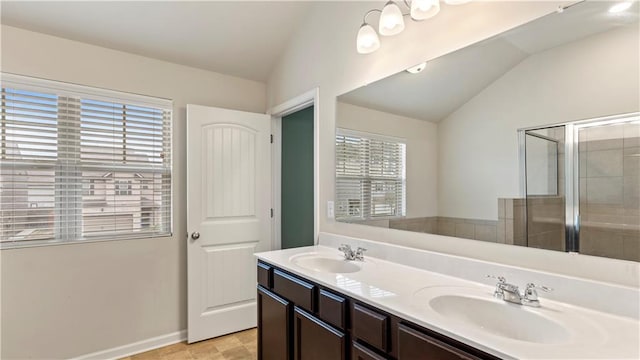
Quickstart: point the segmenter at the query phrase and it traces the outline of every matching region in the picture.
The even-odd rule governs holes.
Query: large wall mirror
[[[639,3],[621,12],[611,12],[612,2],[586,1],[549,15],[487,40],[427,62],[422,71],[404,71],[339,96],[336,109],[336,182],[335,215],[337,221],[562,251],[568,251],[640,262],[640,72]]]

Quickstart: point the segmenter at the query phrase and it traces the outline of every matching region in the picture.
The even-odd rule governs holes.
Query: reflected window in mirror
[[[344,129],[339,128],[336,134],[336,218],[345,221],[364,221],[373,219],[403,217],[406,213],[406,143],[404,139]]]

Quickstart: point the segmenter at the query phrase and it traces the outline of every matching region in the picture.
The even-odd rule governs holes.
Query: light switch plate
[[[334,201],[327,201],[327,217],[330,219],[334,219],[335,215],[334,210]]]

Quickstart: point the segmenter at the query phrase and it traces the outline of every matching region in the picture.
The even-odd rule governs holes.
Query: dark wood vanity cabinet
[[[352,342],[352,360],[384,360],[388,359],[388,358],[376,353],[365,346],[357,342]]]
[[[309,280],[289,273],[264,262],[258,262],[258,360],[422,360],[499,359],[467,345],[409,322],[364,303],[316,284]]]
[[[479,358],[456,347],[450,344],[446,343],[434,338],[419,330],[414,329],[401,323],[398,327],[398,360],[428,360],[432,359],[445,360],[470,360]]]
[[[342,360],[346,360],[348,356],[347,347],[348,343],[346,334],[334,328],[316,317],[297,307],[294,309],[294,360],[325,360],[329,359]]]
[[[265,360],[287,360],[291,359],[291,353],[292,345],[291,337],[292,311],[293,307],[292,303],[267,290],[258,285],[257,295],[258,321],[258,358]]]

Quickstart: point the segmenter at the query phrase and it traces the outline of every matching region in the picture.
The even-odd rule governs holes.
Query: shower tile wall
[[[581,230],[580,234],[580,253],[640,261],[640,124],[630,124],[601,126],[581,129],[579,133],[579,162]]]
[[[525,199],[509,198],[500,198],[498,201],[498,242],[508,244],[526,246],[526,203]]]
[[[492,242],[498,242],[497,230],[499,221],[459,218],[434,216],[432,217],[426,217],[380,220],[359,221],[355,223],[373,226],[384,227],[393,229],[427,233],[471,239]]]

